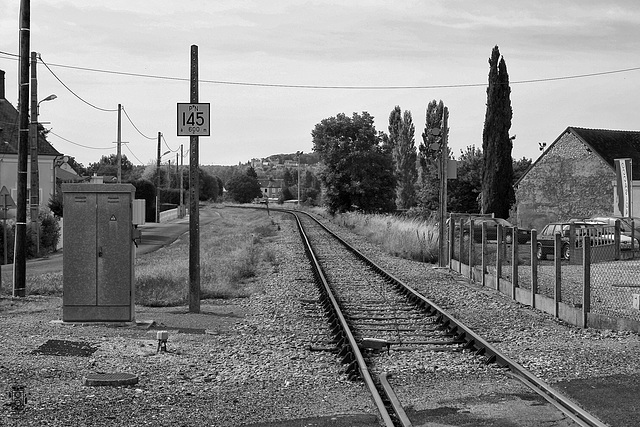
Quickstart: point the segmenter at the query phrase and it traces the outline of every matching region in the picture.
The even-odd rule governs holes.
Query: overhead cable
[[[123,105],[122,108],[122,109],[125,114],[125,115],[131,124],[138,133],[142,136],[147,139],[152,140],[157,139],[154,137],[150,137],[142,133],[134,123],[128,114]]]
[[[114,147],[94,147],[88,146],[74,142],[57,134],[51,130],[50,129],[48,133],[49,133],[71,144],[84,148],[98,150],[109,150],[113,148]]]
[[[161,137],[164,142],[165,145],[169,151],[173,152],[177,152],[179,149],[180,148],[176,148],[175,150],[170,148],[165,138],[164,139],[164,134],[161,134]]]
[[[89,102],[82,98],[67,86],[51,69],[47,63],[43,61],[39,55],[38,59],[57,80],[71,93],[77,98],[84,103],[98,110],[108,112],[117,112],[119,109],[107,109],[99,107]]]
[[[322,85],[312,84],[290,84],[268,83],[234,81],[203,79],[199,79],[199,83],[205,83],[221,85],[295,89],[319,89],[342,90],[405,90],[462,88],[477,87],[486,87],[488,83],[468,83],[432,85],[415,85],[381,86]],[[510,85],[523,84],[542,83],[547,82],[586,78],[638,71],[640,67],[625,68],[605,71],[544,78],[539,78],[510,81]],[[188,78],[119,71],[51,63],[52,67],[65,68],[99,73],[153,79],[186,82],[191,80]],[[17,57],[17,55],[0,51],[0,54]]]

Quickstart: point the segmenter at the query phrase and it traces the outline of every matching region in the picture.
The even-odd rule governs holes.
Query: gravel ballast
[[[261,272],[255,283],[259,290],[247,299],[203,301],[200,314],[189,314],[186,307],[155,308],[136,307],[137,325],[65,324],[58,321],[62,317],[61,298],[31,296],[21,299],[4,298],[0,300],[0,342],[0,387],[5,403],[0,409],[0,426],[141,425],[169,424],[178,426],[295,425],[292,420],[318,419],[344,426],[376,425],[376,410],[361,383],[348,381],[334,353],[321,350],[331,348],[326,323],[316,303],[317,291],[294,225],[285,215],[279,221],[282,229],[275,240],[266,243],[277,255],[277,265]],[[356,235],[348,234],[348,239],[385,268],[438,303],[541,378],[571,393],[573,383],[585,388],[609,383],[614,378],[619,385],[639,376],[637,353],[640,348],[639,335],[622,332],[584,330],[564,324],[490,290],[469,284],[455,273],[388,256]],[[438,407],[440,399],[454,396],[463,386],[436,369],[424,375],[439,392],[417,394],[409,403],[414,410]],[[117,387],[84,385],[83,379],[93,374],[128,373],[138,377],[137,384]],[[66,355],[40,354],[37,350],[51,340],[73,343],[70,347],[95,348],[89,355]],[[28,400],[23,410],[12,410],[8,393],[13,385],[24,386]],[[157,331],[168,330],[167,351],[158,351]],[[390,379],[401,395],[411,392],[403,389],[401,374]],[[632,417],[640,418],[636,409],[625,408]],[[595,415],[609,416],[605,408]],[[618,422],[610,425],[634,425]]]

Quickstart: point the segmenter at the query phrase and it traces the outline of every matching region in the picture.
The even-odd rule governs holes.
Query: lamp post
[[[159,214],[160,216],[160,166],[161,158],[165,155],[170,153],[170,151],[167,151],[160,155],[160,149],[159,151],[160,146],[158,141],[158,153],[157,159],[156,178],[156,223],[160,222]],[[161,132],[158,135],[158,140],[160,142]]]
[[[31,220],[32,226],[35,233],[36,255],[38,255],[40,247],[39,241],[40,237],[40,232],[38,224],[39,206],[40,201],[39,192],[39,176],[38,153],[38,123],[39,107],[42,102],[53,100],[58,97],[53,93],[35,104],[35,110],[33,107],[33,102],[37,97],[37,91],[36,86],[32,87],[32,110],[30,127],[31,141],[31,176],[30,195],[29,199]],[[36,85],[35,78],[32,78],[32,85]],[[35,67],[33,67],[32,73],[35,73]]]

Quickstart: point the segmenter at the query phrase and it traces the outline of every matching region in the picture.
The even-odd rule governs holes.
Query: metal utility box
[[[63,308],[63,321],[75,322],[80,321],[134,321],[135,301],[134,262],[135,254],[133,238],[132,207],[136,187],[130,184],[88,184],[62,184],[64,207]]]
[[[145,221],[146,213],[146,208],[144,199],[133,199],[133,211],[132,222],[135,226],[139,225],[143,225],[147,222]]]

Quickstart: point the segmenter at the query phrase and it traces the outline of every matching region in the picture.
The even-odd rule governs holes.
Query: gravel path
[[[266,266],[253,284],[260,290],[247,299],[202,302],[202,314],[186,314],[186,307],[160,308],[136,307],[136,320],[154,320],[157,328],[170,331],[167,352],[157,353],[156,330],[141,326],[66,325],[53,321],[61,318],[61,299],[33,296],[18,300],[0,298],[0,388],[5,404],[0,407],[0,426],[99,426],[126,425],[137,426],[167,424],[178,426],[295,426],[313,418],[317,425],[354,426],[376,425],[375,409],[362,385],[347,380],[334,354],[318,350],[329,346],[325,320],[314,301],[316,290],[293,223],[285,216],[277,217],[283,231],[267,245],[278,254],[278,264]],[[486,289],[470,285],[453,273],[386,255],[351,233],[348,239],[402,280],[414,286],[494,342],[503,351],[547,381],[570,391],[572,383],[588,389],[590,384],[625,384],[629,377],[640,377],[638,357],[640,342],[636,334],[589,330],[568,326]],[[423,375],[434,393],[425,391],[420,398],[408,403],[416,410],[441,407],[465,391],[450,370],[425,365]],[[93,373],[129,372],[138,376],[139,384],[123,387],[84,387],[82,378]],[[85,344],[84,349],[96,350],[86,356],[62,356],[37,353],[44,343],[53,340]],[[7,393],[13,384],[25,386],[29,400],[23,411],[12,410]],[[622,413],[639,420],[637,393],[635,409],[627,405]],[[632,425],[619,416],[605,421],[615,426]],[[400,389],[402,380],[399,375],[392,384]],[[603,408],[601,416],[611,416]]]

